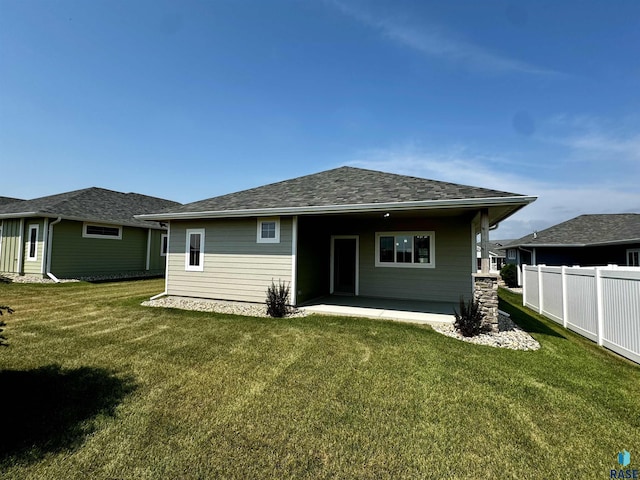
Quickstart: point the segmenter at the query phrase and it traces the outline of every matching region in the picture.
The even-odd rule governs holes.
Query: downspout
[[[294,307],[297,303],[297,253],[298,231],[298,216],[294,216],[292,219],[292,242],[291,263],[292,261],[291,276],[290,288],[291,296],[291,303]]]
[[[47,242],[46,249],[47,247],[46,262],[46,275],[50,278],[56,283],[60,282],[58,278],[50,271],[51,269],[52,241],[53,243],[53,226],[61,221],[63,219],[59,216],[55,221],[49,223],[47,235]]]
[[[150,262],[151,242],[152,231],[150,227],[148,230],[147,242],[146,263],[146,271],[149,271],[150,267]]]
[[[47,247],[48,243],[48,226],[49,218],[45,216],[44,223],[43,242],[43,246],[41,262],[41,275],[45,276],[46,270]]]
[[[18,250],[18,258],[17,273],[22,276],[23,271],[24,257],[23,259],[24,251],[24,218],[21,218],[19,225],[20,232]]]
[[[519,255],[518,254],[517,265],[519,281],[519,285],[522,286],[523,281],[519,280],[523,278],[524,278],[524,272],[522,269],[522,263]],[[534,252],[530,250],[528,250],[522,247],[518,247],[518,250],[520,250],[530,254],[531,256],[531,262],[534,267],[536,265]]]

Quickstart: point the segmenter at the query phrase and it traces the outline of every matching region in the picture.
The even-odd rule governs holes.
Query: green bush
[[[459,314],[454,308],[455,321],[454,326],[464,337],[471,337],[480,334],[483,329],[483,318],[480,309],[480,304],[476,300],[472,299],[465,303],[464,299],[461,296],[460,301],[460,310]]]
[[[6,337],[2,334],[3,330],[3,328],[1,328],[7,326],[6,325],[5,321],[0,320],[0,346],[5,346],[9,345],[6,342]],[[0,306],[0,316],[4,315],[3,314],[3,310],[10,314],[14,312],[14,310],[7,306]]]
[[[277,285],[272,281],[272,285],[268,287],[266,303],[267,307],[267,314],[272,317],[277,318],[285,317],[290,311],[289,299],[290,287],[281,282]]]
[[[515,264],[505,264],[500,271],[500,274],[503,280],[508,287],[514,288],[518,286],[517,277],[517,268]]]

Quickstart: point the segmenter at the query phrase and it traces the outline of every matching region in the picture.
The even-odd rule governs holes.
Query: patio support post
[[[489,238],[489,216],[488,209],[482,209],[481,212],[481,257],[481,273],[487,275],[490,271]]]
[[[498,319],[498,283],[499,275],[487,273],[488,274],[479,273],[473,274],[474,282],[474,290],[473,294],[474,300],[478,302],[483,319],[483,323],[491,330],[496,332],[499,330]]]

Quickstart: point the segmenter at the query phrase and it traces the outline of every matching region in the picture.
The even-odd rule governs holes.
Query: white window
[[[161,234],[161,238],[160,255],[162,256],[166,256],[168,249],[168,235],[166,234]]]
[[[30,224],[29,227],[28,241],[27,248],[27,261],[37,261],[37,248],[39,229],[39,224]]]
[[[122,240],[122,226],[101,224],[83,223],[83,237],[88,238],[111,239]]]
[[[186,234],[185,268],[188,271],[203,271],[204,263],[204,253],[205,229],[187,229]]]
[[[257,222],[257,243],[280,243],[280,218],[259,218]]]
[[[376,232],[376,250],[375,267],[429,268],[435,267],[435,236],[433,231],[425,231],[421,232]]]
[[[507,258],[511,260],[515,260],[516,258],[516,249],[508,249],[507,252]]]
[[[627,250],[627,266],[640,266],[640,249],[629,249],[631,250]]]

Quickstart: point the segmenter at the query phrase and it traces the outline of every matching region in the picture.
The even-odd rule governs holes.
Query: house
[[[600,214],[582,215],[538,232],[533,233],[512,242],[504,247],[506,251],[506,261],[521,266],[521,264],[559,266],[564,265],[595,266],[611,264],[633,266],[640,266],[640,213],[627,213],[625,214]]]
[[[169,240],[165,295],[253,302],[264,302],[266,289],[273,282],[283,281],[291,285],[291,303],[299,305],[327,294],[447,302],[457,302],[462,295],[469,299],[473,292],[472,272],[476,272],[476,233],[482,230],[484,240],[488,241],[489,226],[505,219],[536,199],[518,194],[350,167],[335,169],[208,199],[173,208],[168,211],[136,216],[140,219],[169,222]]]
[[[492,242],[489,242],[490,273],[499,273],[505,262],[505,253],[502,247],[508,243],[507,241],[496,241]],[[476,248],[477,255],[477,267],[478,271],[481,271],[481,261],[482,257],[481,250],[481,245],[479,241]]]
[[[156,211],[160,209],[180,206],[176,202],[134,193],[124,193],[98,188],[89,188],[80,190],[23,201],[10,201],[0,205],[0,274],[5,273],[49,276],[54,279],[107,275],[124,276],[136,273],[161,274],[165,271],[165,254],[162,250],[166,237],[166,228],[157,222],[144,221],[135,218],[134,214]]]

